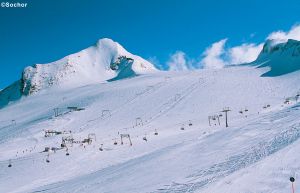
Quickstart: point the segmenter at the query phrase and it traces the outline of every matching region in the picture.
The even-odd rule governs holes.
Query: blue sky
[[[20,78],[23,67],[37,63],[48,63],[85,48],[93,44],[100,38],[108,37],[120,43],[130,52],[152,60],[166,68],[166,64],[173,60],[174,53],[181,53],[192,62],[201,58],[207,47],[221,40],[226,41],[226,47],[232,47],[250,42],[256,44],[263,42],[270,33],[279,30],[287,31],[294,25],[300,23],[300,4],[298,0],[275,1],[269,1],[253,0],[249,1],[229,0],[225,1],[171,0],[133,0],[129,1],[121,0],[30,0],[22,0],[18,2],[28,2],[28,8],[0,8],[0,63],[1,67],[0,76],[0,89]]]

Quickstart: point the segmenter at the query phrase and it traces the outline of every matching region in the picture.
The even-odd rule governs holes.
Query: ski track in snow
[[[0,120],[0,142],[3,153],[0,163],[0,185],[6,183],[10,185],[3,189],[7,192],[66,192],[79,193],[96,192],[111,193],[115,192],[138,193],[144,192],[161,193],[173,193],[198,192],[229,176],[250,166],[262,162],[298,140],[300,136],[299,105],[295,103],[283,106],[282,101],[284,97],[295,93],[296,88],[285,87],[290,80],[283,80],[279,85],[275,78],[259,78],[259,72],[251,68],[254,72],[248,74],[248,70],[241,70],[237,67],[215,71],[195,72],[182,75],[164,74],[153,77],[138,77],[101,85],[102,90],[98,91],[96,85],[80,87],[78,91],[68,95],[62,91],[62,96],[67,96],[65,100],[55,99],[50,98],[47,94],[34,96],[41,105],[45,100],[41,97],[49,97],[49,106],[45,105],[47,109],[36,107],[37,111],[31,118],[29,113],[15,125],[11,125],[6,117]],[[74,132],[75,139],[79,140],[86,136],[88,132],[96,132],[98,140],[93,147],[82,148],[75,146],[69,149],[72,155],[66,158],[63,150],[51,155],[51,164],[45,163],[45,153],[39,153],[45,147],[59,145],[60,136],[45,139],[42,135],[42,129],[53,128],[58,130],[69,129]],[[216,125],[211,127],[207,126],[207,116],[217,113],[227,105],[231,107],[229,128],[223,127],[224,117],[221,118],[221,126]],[[133,146],[129,148],[124,146],[113,146],[112,140],[118,131],[131,133]],[[81,112],[72,112],[62,111],[63,116],[53,117],[52,109],[56,107],[64,108],[81,103],[86,109]],[[27,152],[12,158],[15,151],[19,151],[29,146],[35,148],[32,153]],[[143,118],[143,124],[135,127],[130,126],[137,114]],[[236,112],[246,106],[250,107],[246,118]],[[37,169],[28,179],[18,180],[24,172],[28,172]],[[31,104],[28,98],[15,104],[23,107]],[[13,105],[7,108],[9,113],[23,112]],[[100,153],[96,150],[101,143],[105,145],[105,151]],[[110,116],[101,115],[103,109],[110,109]],[[154,128],[160,129],[158,137],[152,134]],[[14,167],[7,169],[8,160],[12,160]],[[264,110],[261,105],[272,104],[269,109]],[[147,136],[149,142],[143,142],[140,136]],[[66,163],[71,169],[65,168],[57,163]],[[178,128],[184,123],[186,130],[182,131]],[[190,119],[194,124],[190,127],[186,124]],[[126,130],[122,130],[118,121],[122,123]],[[129,83],[136,83],[132,88]],[[292,76],[291,80],[299,80]],[[119,87],[125,90],[118,91]],[[1,110],[0,115],[5,115]],[[13,187],[15,182],[18,187]],[[280,93],[284,91],[284,96]]]
[[[198,190],[209,184],[214,182],[237,171],[247,167],[252,164],[256,163],[288,146],[296,141],[300,138],[300,123],[296,123],[288,127],[289,128],[282,129],[282,124],[276,124],[271,126],[273,130],[279,130],[271,136],[267,136],[262,140],[258,141],[256,145],[251,146],[238,152],[243,152],[229,157],[225,161],[218,163],[214,164],[210,167],[206,169],[198,171],[191,175],[187,176],[187,183],[178,183],[174,182],[169,185],[165,185],[165,188],[161,188],[152,193],[172,193],[193,192]],[[290,121],[292,120],[280,120],[288,117],[287,111],[290,112],[290,110],[280,112],[270,117],[263,117],[271,122],[275,120],[279,120],[283,122]],[[290,109],[298,110],[298,105],[295,106]],[[258,127],[261,125],[257,123],[248,125],[255,125]],[[264,119],[260,119],[259,122],[261,123]]]

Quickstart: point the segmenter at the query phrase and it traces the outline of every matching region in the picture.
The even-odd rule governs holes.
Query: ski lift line
[[[94,125],[89,125],[89,123],[93,123],[95,121],[101,119],[101,117],[99,118],[98,116],[98,118],[91,120],[87,123],[80,127],[79,130],[81,130],[86,127],[88,126],[92,126]],[[124,104],[120,106],[116,109],[111,112],[111,116],[112,115],[116,113],[120,110],[123,109],[123,106],[128,105],[128,102],[125,102]],[[160,83],[160,86],[155,88],[155,86],[152,87],[156,89],[154,90],[158,90],[161,87],[167,84],[167,83],[165,80],[164,82],[160,82],[156,84],[159,85]],[[175,84],[178,82],[174,82],[171,84]],[[138,95],[137,98],[141,96],[142,95]],[[133,101],[136,99],[132,99]],[[197,84],[197,81],[196,82]]]
[[[163,114],[167,113],[168,111],[172,109],[181,101],[186,97],[190,95],[192,93],[201,85],[205,85],[205,82],[201,84],[197,81],[194,83],[186,89],[180,93],[180,97],[179,99],[174,101],[174,96],[169,99],[167,103],[169,104],[170,102],[170,106],[164,109],[162,109],[155,115],[147,119],[147,123],[145,120],[145,125],[146,125],[153,121],[159,117]],[[164,106],[163,104],[162,106]]]
[[[153,91],[157,90],[166,84],[165,82],[159,82],[154,85],[153,84],[149,90],[148,87],[145,91],[138,95],[136,95],[131,99],[128,100],[124,103],[115,109],[111,111],[111,113],[110,117],[114,115],[114,114],[118,112],[122,109],[123,109],[123,107],[131,103],[148,93],[150,93],[150,91],[155,90]],[[88,121],[89,122],[91,123],[92,122],[96,121],[100,119],[100,120],[104,120],[108,118],[109,117],[104,118],[101,116],[99,117],[97,117]],[[84,125],[80,127],[80,129],[85,127],[89,125],[88,124],[84,124]]]
[[[12,158],[8,159],[9,161],[10,159],[12,163],[19,163],[28,161],[37,160],[44,157],[44,155],[38,155],[38,154],[35,156],[27,156],[16,158]],[[0,164],[6,164],[7,162],[7,160],[3,160],[2,161],[1,159]]]
[[[31,160],[37,159],[41,157],[45,157],[43,155],[44,152],[36,152],[31,154],[30,154],[26,156],[10,158],[11,161],[19,163],[17,162],[21,162]],[[0,163],[0,164],[3,163],[4,163],[8,160],[1,160]]]
[[[195,89],[196,89],[197,86],[199,86],[199,82],[197,80],[196,82],[189,87],[189,88],[184,90],[183,92],[188,92],[186,91],[190,88],[192,88],[191,92]],[[180,97],[175,98],[175,103],[176,101],[178,102],[182,100],[182,97],[183,99],[186,95],[181,96],[180,94],[175,95]],[[169,102],[174,102],[174,97],[171,97],[170,100],[169,100],[164,104],[161,106],[167,106],[171,103]],[[152,117],[148,118],[146,121],[145,119],[145,124],[148,124],[156,118],[154,117],[155,118]],[[159,114],[162,114],[166,112],[162,111],[164,110],[160,110]],[[175,105],[171,105],[171,109],[173,106]],[[158,116],[159,117],[161,115],[158,115]],[[195,88],[192,87],[196,86],[195,87]]]

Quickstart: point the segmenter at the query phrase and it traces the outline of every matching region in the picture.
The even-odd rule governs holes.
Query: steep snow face
[[[278,43],[274,40],[268,40],[265,44],[263,48],[256,61],[252,62],[254,63],[252,64],[259,65],[259,67],[270,67],[271,69],[270,71],[262,75],[265,76],[277,76],[300,70],[300,42],[296,40],[289,39],[287,42],[283,43]]]
[[[42,89],[50,87],[53,85],[58,85],[62,84],[67,85],[75,85],[88,83],[101,82],[117,77],[119,73],[123,71],[117,69],[124,69],[124,67],[118,68],[111,68],[112,64],[119,62],[120,58],[124,58],[123,59],[121,64],[130,63],[123,60],[129,60],[131,64],[130,66],[130,73],[122,77],[124,78],[140,74],[143,74],[155,71],[155,67],[147,61],[126,51],[120,44],[109,39],[100,39],[96,45],[88,48],[79,52],[68,56],[60,60],[47,64],[37,64],[32,67],[26,67],[22,75],[23,93],[26,95],[36,92]]]
[[[120,44],[109,39],[100,39],[95,45],[74,54],[72,54],[52,63],[44,64],[36,64],[33,66],[26,67],[23,72],[20,80],[0,92],[0,108],[6,105],[11,101],[19,99],[23,95],[29,95],[44,89],[52,87],[52,86],[69,87],[73,88],[77,86],[91,84],[99,82],[103,82],[108,80],[112,81],[132,77],[138,75],[154,72],[158,70],[149,62],[140,57],[127,52]]]

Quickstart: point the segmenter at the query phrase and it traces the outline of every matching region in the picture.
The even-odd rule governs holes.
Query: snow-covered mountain
[[[55,86],[66,87],[75,87],[81,85],[85,85],[98,82],[110,81],[132,77],[137,75],[155,72],[157,69],[149,62],[138,56],[132,54],[127,51],[118,43],[106,38],[107,39],[100,39],[95,45],[74,54],[65,57],[57,61],[46,64],[36,64],[33,66],[26,67],[23,72],[20,80],[0,92],[0,108],[12,101],[19,99],[23,95],[29,95],[37,92],[41,90]]]
[[[282,43],[279,50],[268,42],[254,65],[229,66],[223,69],[204,69],[192,71],[174,72],[156,71],[152,65],[139,57],[131,55],[110,40],[104,39],[93,47],[49,65],[39,65],[35,68],[28,68],[25,73],[27,82],[17,81],[0,94],[15,100],[22,95],[25,87],[26,94],[35,93],[0,109],[0,192],[13,193],[41,192],[48,193],[142,193],[146,192],[157,193],[254,193],[258,192],[271,193],[289,192],[291,185],[289,179],[292,176],[296,178],[295,184],[298,184],[300,161],[299,151],[300,147],[300,84],[300,70],[286,74],[284,70],[281,76],[261,76],[273,67],[277,60],[290,61],[291,51],[294,47]],[[268,62],[264,69],[262,62]],[[146,76],[134,76],[146,73]],[[15,93],[8,96],[4,93]],[[225,127],[227,119],[229,126]]]
[[[259,65],[259,67],[270,67],[270,71],[264,74],[263,76],[277,76],[300,70],[300,41],[290,39],[286,42],[278,42],[278,40],[267,40],[265,44],[264,45],[263,49],[256,60],[256,61],[252,62],[256,65]]]

